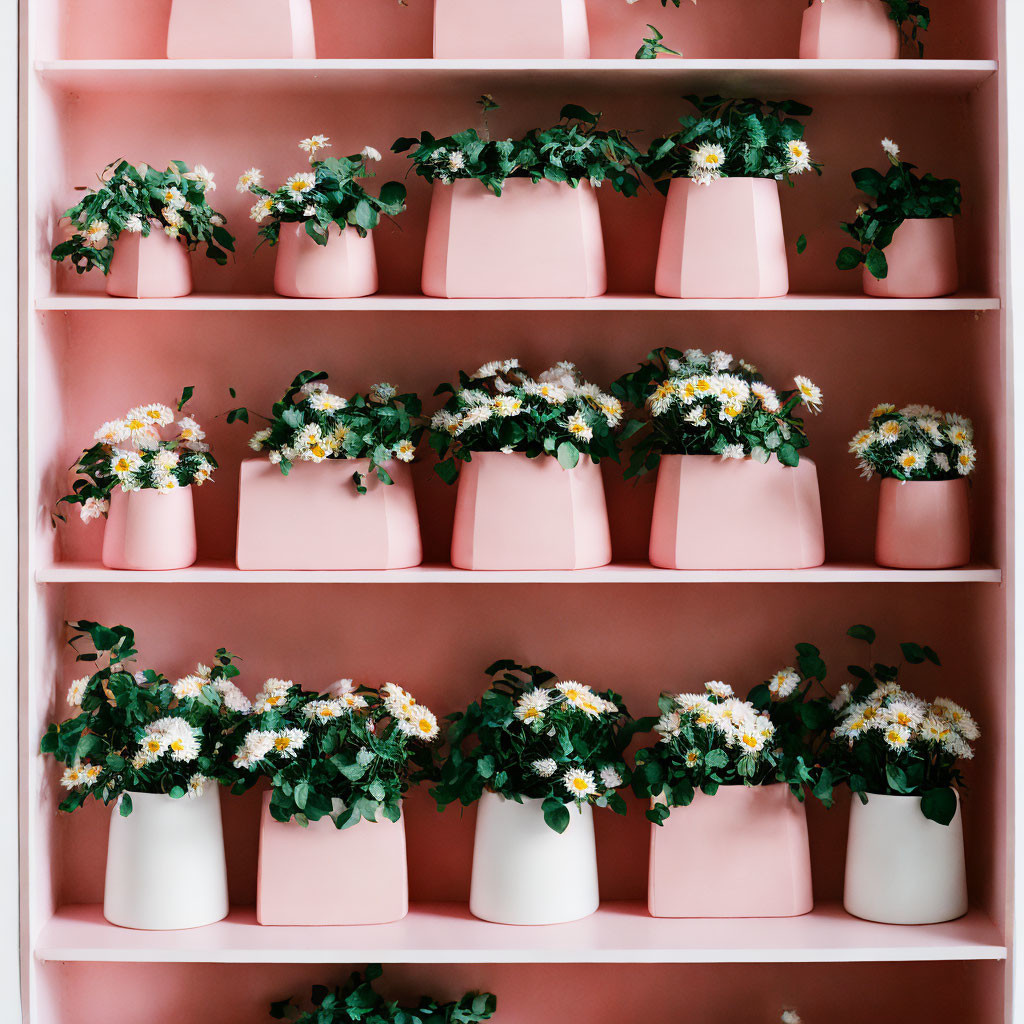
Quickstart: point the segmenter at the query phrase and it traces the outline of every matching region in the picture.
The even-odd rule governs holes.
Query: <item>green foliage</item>
[[[653,34],[649,37],[644,37],[641,46],[635,54],[635,59],[656,59],[658,55],[662,53],[671,54],[679,56],[679,52],[669,48],[662,43],[664,36],[655,26],[648,24],[647,26]],[[667,0],[662,0],[664,6]],[[675,1],[678,7],[678,0]]]
[[[895,22],[900,30],[902,41],[906,44],[916,44],[919,57],[923,57],[924,48],[923,41],[918,38],[918,33],[927,30],[930,24],[930,12],[928,7],[916,0],[882,0],[887,5],[889,18]]]

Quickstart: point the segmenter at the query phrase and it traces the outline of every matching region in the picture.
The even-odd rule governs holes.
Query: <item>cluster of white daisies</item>
[[[723,177],[723,168],[727,160],[726,151],[720,144],[705,142],[700,144],[690,154],[689,179],[698,185],[708,185]],[[782,161],[788,174],[798,175],[812,169],[809,147],[803,140],[793,139],[784,143]],[[775,176],[782,178],[781,174]]]

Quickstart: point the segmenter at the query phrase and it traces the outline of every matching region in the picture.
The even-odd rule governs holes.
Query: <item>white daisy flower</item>
[[[186,794],[189,799],[196,799],[202,796],[205,790],[206,785],[209,780],[206,776],[200,773],[195,773],[188,779],[186,789]]]
[[[289,728],[273,733],[273,750],[285,758],[294,758],[303,747],[308,735],[305,731],[295,728]]]
[[[581,413],[577,411],[567,418],[564,425],[575,442],[576,441],[589,442],[593,436],[593,431]]]
[[[319,149],[326,148],[330,148],[329,138],[321,134],[317,134],[304,139],[299,142],[299,147],[310,155],[310,160],[312,160]]]
[[[398,723],[400,729],[407,734],[428,742],[434,739],[439,734],[439,727],[435,715],[423,705],[415,704]]]
[[[109,510],[109,501],[106,499],[102,499],[94,497],[88,497],[78,511],[83,522],[88,522],[106,515]]]
[[[415,456],[415,446],[410,439],[406,438],[397,442],[394,451],[395,458],[404,462],[411,462]]]
[[[894,162],[898,161],[901,151],[899,146],[894,141],[887,137],[886,137],[881,140],[881,146],[886,153]]]
[[[315,174],[306,172],[308,173],[300,173],[290,176],[286,181],[284,186],[292,197],[300,196],[312,189],[315,184]]]
[[[898,441],[902,433],[902,427],[898,420],[889,420],[879,425],[876,432],[876,437],[878,441],[885,445],[890,445]]]
[[[340,411],[347,407],[347,400],[331,393],[325,389],[319,389],[309,394],[307,401],[309,407],[317,411],[332,413]]]
[[[523,406],[522,401],[518,398],[507,395],[498,395],[493,399],[492,408],[495,414],[501,417],[513,417],[517,416],[522,412]]]
[[[179,699],[197,699],[201,694],[205,681],[197,675],[186,675],[176,681],[172,688],[173,695]]]
[[[606,766],[600,769],[599,774],[602,783],[606,789],[615,789],[621,786],[623,781],[620,774],[612,766]]]
[[[557,764],[551,757],[534,760],[531,765],[532,769],[540,776],[546,778],[552,776],[557,769]]]
[[[74,707],[81,706],[82,700],[86,692],[90,679],[88,675],[72,682],[67,693],[67,703]]]
[[[820,411],[822,402],[822,391],[806,377],[798,375],[793,379],[800,393],[803,404],[814,413]]]
[[[745,458],[745,452],[742,444],[735,443],[727,445],[723,448],[720,454],[722,460],[728,460],[732,459],[741,460]]]
[[[366,145],[361,151],[361,155],[367,159],[376,162],[382,159],[381,153],[373,147]]]
[[[214,174],[201,164],[196,164],[192,171],[185,174],[184,178],[195,181],[203,188],[204,192],[211,192],[216,190],[216,185],[214,181]]]
[[[800,683],[800,677],[793,667],[786,667],[775,673],[768,682],[768,688],[773,697],[777,699],[784,699],[792,694]]]
[[[562,776],[563,783],[567,791],[577,800],[582,800],[589,796],[597,793],[597,789],[594,783],[594,776],[592,772],[576,769],[569,769]]]
[[[542,721],[544,717],[544,713],[551,704],[550,692],[542,688],[536,688],[531,691],[522,695],[518,701],[514,710],[515,717],[525,722]]]

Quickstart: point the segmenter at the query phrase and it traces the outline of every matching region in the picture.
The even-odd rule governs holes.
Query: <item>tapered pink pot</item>
[[[700,186],[687,177],[671,180],[663,218],[654,291],[661,296],[689,298],[754,298],[786,295],[790,285],[777,181],[763,178],[725,178]]]
[[[956,292],[958,285],[958,273],[953,219],[948,217],[931,219],[907,219],[896,229],[891,243],[883,250],[888,264],[888,273],[885,279],[878,280],[863,267],[863,291],[871,296],[898,298],[917,298],[936,297]]]
[[[652,521],[649,554],[653,566],[676,569],[761,569],[806,568],[823,564],[825,556],[823,530],[817,474],[814,463],[804,456],[796,467],[785,467],[774,458],[764,465],[751,459],[723,459],[716,455],[663,455],[659,466]]]
[[[171,0],[167,47],[167,56],[172,59],[205,58],[316,58],[311,0],[247,0],[243,5],[236,0]]]
[[[966,479],[904,482],[891,478],[881,480],[878,503],[875,558],[879,565],[900,568],[938,569],[964,565],[970,561],[970,530]]]
[[[894,59],[900,56],[900,36],[896,23],[889,18],[887,5],[879,0],[813,0],[804,12],[800,39],[799,56],[803,59],[829,58]]]
[[[181,297],[192,292],[192,280],[189,250],[183,242],[169,237],[162,228],[153,225],[148,236],[125,231],[113,242],[114,252],[105,284],[107,294],[118,297],[141,298]]]
[[[425,295],[444,297],[593,297],[606,291],[606,264],[597,197],[587,181],[574,188],[567,184],[516,178],[506,180],[499,198],[474,179],[458,179],[448,186],[434,181],[426,238],[421,286]]]
[[[319,245],[307,234],[302,223],[287,223],[281,225],[277,251],[274,281],[274,291],[282,296],[312,298],[343,298],[370,295],[377,291],[378,279],[372,231],[361,237],[354,228],[341,229],[332,224],[327,245]]]
[[[239,569],[345,570],[402,568],[418,565],[423,556],[415,496],[410,469],[405,463],[387,462],[384,467],[394,482],[388,486],[368,473],[369,459],[327,460],[319,464],[297,461],[286,476],[266,459],[248,459],[241,462],[236,560]],[[367,494],[357,493],[352,475],[363,474]]]
[[[460,469],[451,554],[452,564],[458,568],[482,570],[509,570],[580,569],[606,565],[611,559],[611,542],[600,466],[583,457],[574,469],[564,470],[555,458],[547,455],[532,459],[521,453],[478,452]]]
[[[589,58],[590,50],[586,5],[585,0],[434,0],[434,58]]]
[[[260,925],[320,926],[381,924],[400,920],[408,913],[408,879],[404,818],[371,822],[364,819],[340,831],[329,817],[303,826],[295,821],[279,822],[270,815],[270,792],[263,794],[257,882],[257,919]]]
[[[809,913],[813,907],[810,855],[805,808],[784,784],[721,786],[713,797],[697,792],[690,806],[673,808],[663,826],[652,825],[649,876],[649,913],[655,917],[698,918],[790,917]]]
[[[109,511],[104,531],[101,560],[104,566],[115,569],[146,570],[166,570],[188,567],[196,561],[197,548],[192,489],[189,485],[164,494],[151,488],[124,493],[118,485],[111,494]]]

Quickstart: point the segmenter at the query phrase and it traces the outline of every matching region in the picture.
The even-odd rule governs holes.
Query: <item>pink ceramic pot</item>
[[[898,568],[936,569],[966,565],[970,558],[970,530],[966,479],[902,482],[891,477],[881,480],[877,517],[875,559],[879,565]]]
[[[133,492],[124,492],[117,485],[110,496],[110,508],[105,526],[101,559],[104,566],[115,569],[148,570],[167,570],[187,567],[195,563],[197,552],[192,486],[180,487],[167,494],[148,488]]]
[[[369,459],[328,460],[321,463],[296,462],[286,477],[266,459],[248,459],[241,462],[236,560],[239,569],[345,570],[402,568],[418,565],[423,558],[415,496],[410,469],[405,463],[389,462],[384,467],[395,482],[387,486],[368,474]],[[367,494],[358,494],[353,483],[353,473],[363,473]]]
[[[661,296],[689,298],[751,298],[781,296],[789,291],[788,267],[777,181],[763,178],[722,178],[707,185],[696,185],[689,177],[671,180],[663,218],[654,291]]]
[[[185,296],[193,290],[189,250],[183,242],[169,237],[163,229],[154,225],[147,237],[139,233],[122,232],[113,244],[114,252],[105,282],[107,295],[135,298],[160,298]]]
[[[312,240],[301,223],[286,223],[281,225],[275,268],[274,289],[278,295],[306,298],[344,298],[370,295],[377,291],[378,279],[372,231],[362,238],[354,228],[339,229],[332,224],[327,245],[321,246]]]
[[[456,568],[483,570],[560,570],[590,568],[604,565],[611,561],[611,542],[600,466],[583,457],[573,470],[564,470],[553,456],[531,459],[520,453],[473,452],[472,461],[461,465],[455,513],[451,557]]]
[[[813,907],[810,855],[805,807],[783,783],[758,786],[721,786],[713,797],[698,792],[690,806],[673,808],[663,826],[651,825],[649,884],[649,913],[655,917],[696,918],[787,917],[809,913]],[[709,871],[713,872],[715,882],[709,882]]]
[[[242,6],[235,0],[171,0],[167,47],[167,56],[171,59],[214,58],[316,58],[311,0],[249,0]]]
[[[441,297],[590,297],[603,294],[606,288],[606,265],[597,196],[586,181],[574,189],[567,184],[517,178],[507,180],[499,198],[474,179],[459,179],[450,185],[434,182],[425,246],[422,279],[423,294]]]
[[[870,296],[898,298],[917,298],[936,297],[956,292],[958,285],[958,275],[953,218],[943,217],[932,219],[907,219],[896,229],[891,243],[883,250],[889,267],[886,279],[878,280],[863,267],[863,291]]]
[[[795,569],[822,565],[825,556],[821,510],[816,468],[811,460],[803,456],[796,467],[785,467],[774,458],[764,465],[751,459],[722,459],[716,455],[663,455],[659,466],[652,521],[649,554],[652,565],[674,569]]]
[[[590,58],[590,49],[586,5],[585,0],[434,0],[434,58]]]
[[[364,819],[340,831],[328,817],[304,826],[294,821],[283,823],[272,818],[269,808],[271,793],[264,793],[260,828],[256,916],[260,925],[318,926],[382,924],[400,920],[408,913],[408,879],[404,820],[368,822]]]
[[[880,0],[813,0],[804,12],[798,56],[803,59],[829,58],[834,59],[896,59],[900,53],[900,35],[896,23],[889,18],[886,5]]]

